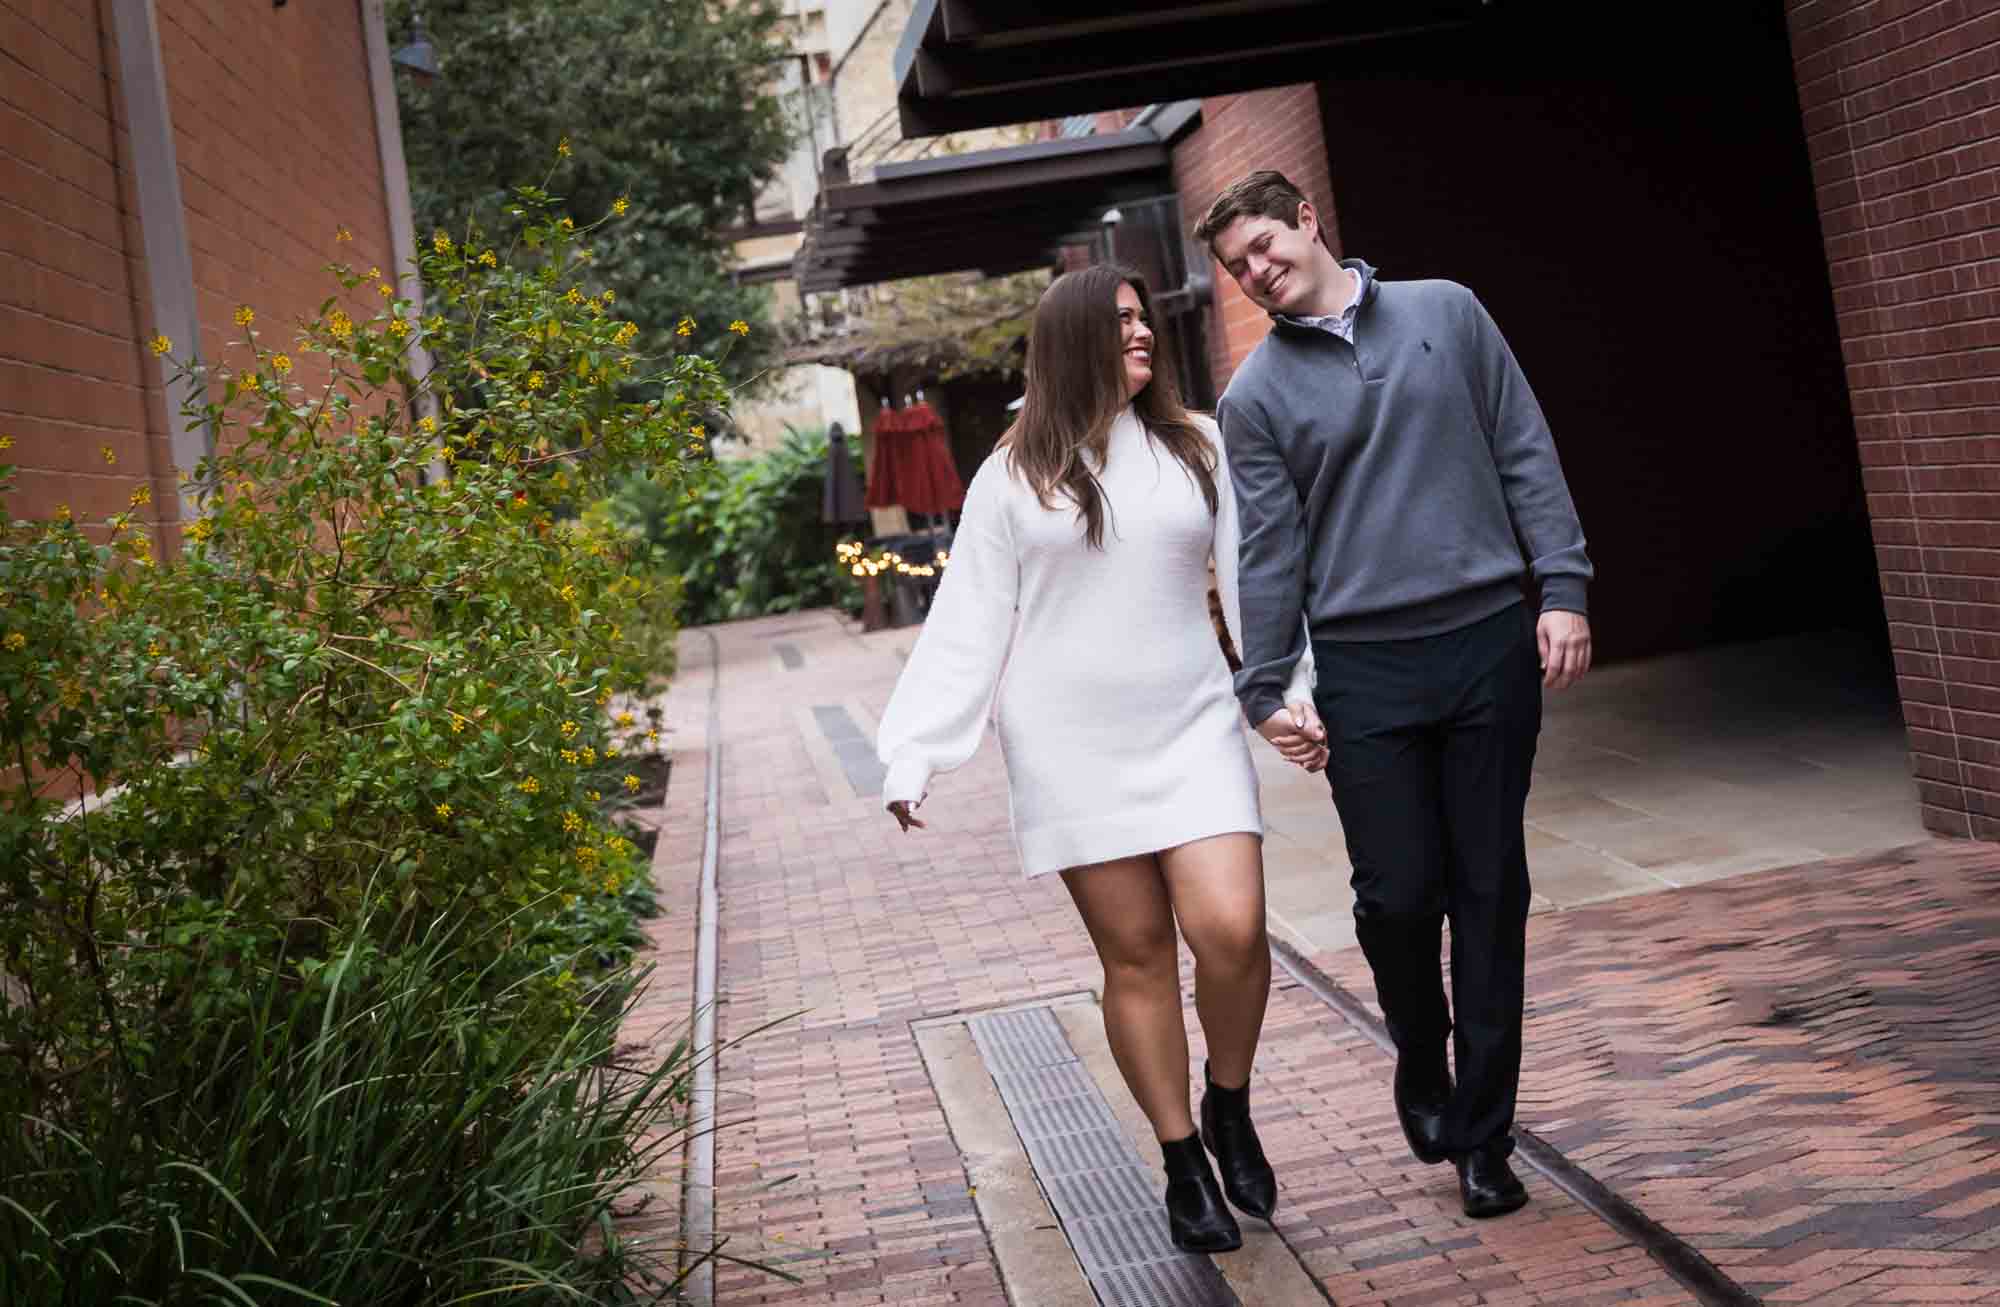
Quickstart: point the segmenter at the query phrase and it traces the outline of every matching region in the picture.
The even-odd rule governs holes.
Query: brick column
[[[1794,61],[1908,736],[1927,827],[1942,834],[2000,839],[2000,202],[2000,8],[1961,0],[1786,0]]]
[[[1283,172],[1315,205],[1336,251],[1340,248],[1334,211],[1327,145],[1322,130],[1317,89],[1310,83],[1263,91],[1203,99],[1202,124],[1180,142],[1173,153],[1173,173],[1185,224],[1191,228],[1225,186],[1251,170],[1270,168]],[[1218,394],[1225,387],[1234,370],[1268,331],[1269,317],[1248,300],[1230,278],[1212,266],[1216,290],[1209,330],[1212,378]]]

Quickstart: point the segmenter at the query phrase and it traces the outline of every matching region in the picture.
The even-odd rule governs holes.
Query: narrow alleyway
[[[994,745],[933,789],[928,830],[904,835],[879,808],[871,736],[915,629],[861,635],[827,612],[733,624],[684,637],[681,670],[666,704],[674,765],[656,871],[669,913],[654,925],[660,979],[631,1036],[653,1039],[686,1023],[702,848],[709,684],[721,679],[719,1036],[718,1107],[716,1222],[731,1255],[783,1266],[800,1284],[725,1265],[715,1277],[719,1303],[1092,1303],[1065,1245],[977,1050],[979,1012],[1045,1003],[1147,1167],[1158,1157],[1101,1050],[1095,958],[1058,882],[1024,883],[1010,847],[1003,768]],[[1707,1260],[1710,1292],[1812,1303],[2000,1301],[2000,1057],[2000,852],[1926,841],[1913,849],[1574,906],[1545,899],[1531,929],[1531,994],[1522,1124]],[[1389,1101],[1390,1062],[1363,1027],[1280,968],[1253,1095],[1282,1189],[1276,1234],[1246,1222],[1246,1249],[1215,1261],[1242,1303],[1690,1303],[1703,1301],[1640,1245],[1530,1167],[1531,1206],[1508,1219],[1475,1224],[1460,1214],[1452,1171],[1417,1165],[1404,1148]],[[1295,962],[1366,1002],[1367,967],[1340,937],[1274,926]],[[1284,892],[1301,918],[1345,912],[1345,868],[1329,856],[1319,909],[1295,849]],[[1894,822],[1859,832],[1841,835],[1862,845],[1895,837]],[[1275,807],[1308,815],[1303,790],[1285,790]],[[670,1225],[664,1203],[634,1225]]]

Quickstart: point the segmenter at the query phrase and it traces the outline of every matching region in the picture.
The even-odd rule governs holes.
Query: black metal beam
[[[992,46],[1041,44],[1049,41],[1149,29],[1158,25],[1165,5],[1154,0],[970,0],[944,0],[939,7],[943,44]],[[1212,0],[1198,5],[1180,6],[1192,15],[1195,9],[1215,18],[1235,21],[1278,22],[1297,21],[1306,16],[1287,12],[1315,8],[1326,0]]]
[[[1001,0],[925,0],[912,18],[898,56],[899,111],[904,135],[910,137],[1318,80],[1334,74],[1351,48],[1475,22],[1489,14],[1489,0],[1352,0],[1348,3],[1299,3],[1295,0],[1211,0],[1186,3],[1098,0],[1079,4],[1005,3]],[[1351,66],[1366,70],[1369,56],[1363,54]]]

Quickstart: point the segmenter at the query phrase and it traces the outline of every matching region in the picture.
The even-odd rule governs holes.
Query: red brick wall
[[[1793,54],[1899,682],[1926,825],[1939,833],[2000,839],[2000,403],[2000,26],[2000,8],[1960,0],[1786,0]]]
[[[1317,90],[1309,83],[1253,93],[1204,99],[1201,124],[1178,144],[1173,159],[1174,180],[1187,226],[1192,227],[1222,188],[1245,173],[1265,167],[1281,171],[1315,203],[1336,250],[1340,248]],[[1209,329],[1212,379],[1219,394],[1235,369],[1268,330],[1268,315],[1250,303],[1219,267],[1211,266],[1217,288]]]
[[[13,437],[18,491],[5,510],[18,517],[46,517],[60,502],[88,522],[123,508],[136,485],[151,479],[154,511],[171,518],[178,502],[157,366],[143,344],[155,333],[109,0],[0,0],[0,433]],[[336,256],[334,229],[347,225],[355,239],[337,252],[360,266],[391,263],[358,0],[272,6],[231,0],[158,0],[158,22],[207,358],[220,361],[237,304],[252,304],[269,343],[290,344],[289,324],[313,312],[332,286],[319,266]],[[303,358],[294,377],[309,384],[325,376]]]

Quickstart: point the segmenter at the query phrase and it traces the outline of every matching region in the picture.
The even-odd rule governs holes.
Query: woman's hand
[[[926,823],[914,815],[910,803],[905,800],[897,800],[888,804],[887,809],[897,820],[901,829],[906,833],[913,828],[920,829],[926,828]]]

